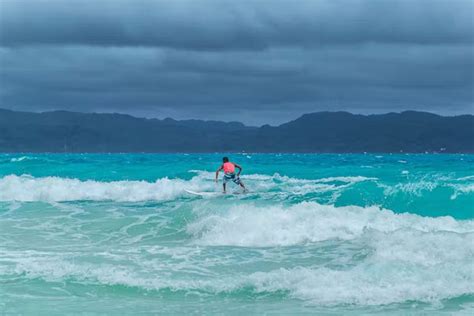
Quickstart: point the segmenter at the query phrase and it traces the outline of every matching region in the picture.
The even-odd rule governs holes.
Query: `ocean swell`
[[[82,181],[78,179],[57,177],[33,177],[29,175],[10,175],[0,178],[0,201],[22,201],[26,202],[39,201],[51,202],[87,200],[94,201],[104,201],[133,202],[153,200],[171,200],[186,195],[185,190],[220,192],[220,186],[216,186],[213,180],[214,175],[209,172],[197,172],[197,175],[188,180],[178,178],[170,179],[166,177],[159,179],[154,182],[140,181],[117,181],[105,182],[93,180]],[[271,191],[285,192],[286,195],[302,195],[313,192],[323,193],[328,192],[337,192],[357,183],[374,179],[359,176],[351,177],[334,177],[311,180],[292,178],[276,174],[272,176],[255,174],[243,176],[243,181],[250,181],[252,192],[266,194]]]
[[[188,181],[177,179],[162,178],[154,182],[138,181],[123,181],[103,182],[91,180],[83,181],[76,179],[53,177],[36,178],[26,175],[19,176],[13,175],[9,175],[0,179],[0,201],[44,201],[48,202],[69,201],[85,200],[98,201],[109,200],[123,202],[128,201],[128,202],[152,200],[162,200],[173,199],[184,193],[183,188],[187,188],[197,190],[203,187],[203,183],[196,179]]]
[[[258,206],[252,203],[240,204],[218,209],[210,205],[196,206],[195,211],[197,218],[194,222],[188,224],[187,232],[194,236],[196,244],[212,245],[255,246],[255,247],[284,246],[334,239],[349,240],[360,237],[365,233],[372,231],[383,232],[393,232],[405,229],[410,231],[427,232],[446,232],[465,233],[474,232],[474,221],[457,221],[451,217],[424,217],[407,213],[399,214],[373,206],[369,207],[348,206],[344,207],[335,207],[331,205],[323,205],[313,202],[305,202],[289,206],[279,205]]]

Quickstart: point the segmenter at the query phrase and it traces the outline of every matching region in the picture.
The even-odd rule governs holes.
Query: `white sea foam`
[[[154,182],[140,181],[116,181],[106,182],[90,180],[82,181],[78,179],[55,177],[45,177],[37,178],[27,175],[10,175],[0,178],[0,201],[44,201],[51,202],[85,200],[101,201],[99,200],[128,201],[167,200],[176,198],[185,194],[185,189],[197,191],[211,191],[220,190],[220,187],[216,187],[213,181],[214,177],[213,173],[193,170],[198,174],[190,180],[161,178]],[[293,178],[276,174],[272,176],[256,174],[242,176],[243,182],[250,181],[252,192],[267,192],[273,189],[283,190],[289,194],[299,195],[314,192],[338,191],[361,181],[368,181],[374,179],[359,176],[349,177],[334,177],[311,180]]]
[[[474,249],[472,241],[474,233],[459,233],[443,231],[421,231],[404,229],[387,232],[365,231],[360,238],[372,251],[369,256],[350,268],[339,269],[321,266],[284,268],[246,273],[228,274],[209,274],[214,277],[167,277],[168,265],[145,258],[127,263],[131,255],[109,257],[117,261],[114,265],[110,262],[94,263],[77,260],[74,253],[69,253],[26,251],[0,251],[0,261],[6,264],[0,267],[1,276],[15,275],[33,279],[41,278],[47,281],[60,282],[71,279],[89,285],[96,284],[132,286],[150,290],[168,289],[194,292],[225,293],[249,289],[256,293],[285,292],[291,297],[319,305],[355,304],[360,305],[376,305],[418,301],[435,303],[445,299],[474,293],[474,274],[472,268]],[[194,264],[184,252],[182,262],[173,266],[189,273]],[[199,248],[190,248],[191,256],[200,253]]]
[[[108,182],[91,180],[84,181],[72,178],[50,177],[39,177],[10,175],[0,178],[0,201],[42,201],[53,202],[83,200],[91,200],[98,201],[105,200],[129,202],[154,200],[169,200],[185,195],[185,189],[197,191],[220,191],[221,187],[214,184],[214,174],[210,172],[192,170],[196,175],[189,180],[162,178],[154,182],[140,181],[112,181]],[[317,179],[302,179],[279,175],[246,174],[242,176],[242,181],[247,184],[253,193],[259,193],[269,197],[275,197],[279,196],[283,199],[293,196],[301,196],[314,193],[326,195],[334,203],[343,191],[357,184],[365,182],[373,182],[383,189],[385,195],[392,195],[400,193],[420,196],[437,188],[441,185],[438,181],[421,179],[418,181],[388,185],[380,182],[377,178],[360,176],[343,176],[325,177]],[[455,199],[460,195],[472,194],[474,188],[472,183],[446,183],[442,185],[452,189],[451,199]]]
[[[437,189],[441,188],[450,189],[452,192],[450,198],[452,200],[456,199],[458,196],[472,194],[474,191],[474,183],[472,183],[473,176],[469,176],[458,178],[454,178],[442,175],[438,175],[434,177],[424,177],[415,181],[399,183],[392,185],[388,185],[376,180],[377,186],[384,190],[384,195],[406,194],[420,197],[428,192],[432,192]],[[404,170],[400,173],[407,176],[411,173],[407,170]]]
[[[228,293],[248,287],[257,293],[284,291],[293,298],[307,301],[313,304],[322,305],[354,304],[359,305],[377,305],[399,303],[409,301],[438,302],[445,299],[474,293],[473,279],[468,267],[462,268],[450,265],[442,267],[416,267],[383,263],[373,265],[365,264],[350,270],[334,270],[327,268],[305,268],[279,269],[268,272],[257,272],[246,275],[223,276],[211,279],[171,279],[157,275],[145,277],[123,266],[101,265],[103,266],[82,265],[61,261],[24,261],[18,265],[15,272],[33,278],[42,278],[48,281],[60,281],[73,278],[80,282],[129,286],[152,290],[170,289],[174,291],[201,291],[211,293]]]
[[[195,203],[195,217],[190,219],[186,229],[193,241],[180,248],[153,247],[148,251],[135,251],[128,249],[115,249],[116,253],[80,252],[70,252],[0,249],[0,276],[8,278],[42,279],[48,282],[69,282],[82,283],[88,286],[121,285],[149,290],[166,290],[209,293],[213,294],[246,291],[263,294],[279,292],[311,304],[322,305],[355,304],[360,306],[389,304],[416,301],[439,304],[442,300],[474,293],[474,273],[472,266],[474,255],[474,220],[458,221],[450,217],[429,218],[410,214],[396,214],[390,211],[376,208],[322,206],[316,203],[301,203],[293,206],[275,205],[271,207],[259,206],[241,201],[240,205],[217,211],[210,209],[210,203]],[[222,258],[206,255],[204,251],[211,251],[217,246],[234,246],[245,247],[298,246],[327,239],[335,240],[338,245],[351,244],[363,247],[365,255],[361,258],[352,258],[350,266],[324,265],[288,266],[266,270],[265,261],[278,259],[267,254],[263,262],[260,256],[254,256],[252,266],[258,268],[245,272],[240,269],[230,274],[226,268],[242,264],[241,258],[229,256]],[[263,253],[273,248],[252,248],[252,252]],[[211,264],[202,258],[210,258]],[[143,256],[144,252],[153,256]]]
[[[403,214],[396,214],[389,210],[382,210],[377,207],[359,207],[355,206],[337,207],[310,202],[305,202],[287,207],[281,205],[259,206],[252,204],[241,204],[218,210],[196,209],[198,218],[187,226],[188,233],[194,236],[196,244],[210,245],[255,246],[259,247],[274,246],[285,246],[334,239],[348,240],[360,237],[368,231],[389,232],[406,229],[424,232],[443,231],[461,233],[474,232],[474,221],[459,222],[450,217],[429,218],[407,213]]]
[[[315,179],[303,179],[284,176],[277,173],[272,175],[258,174],[244,174],[241,178],[248,186],[251,190],[253,192],[267,193],[273,191],[281,191],[287,196],[299,196],[312,193],[329,193],[333,196],[330,200],[334,202],[343,190],[361,182],[374,181],[378,180],[377,178],[360,176],[342,176],[326,177]],[[194,172],[198,174],[198,176],[204,179],[210,179],[214,177],[214,174],[206,171],[193,170],[189,172]]]
[[[376,180],[378,179],[374,177],[354,176],[338,176],[322,178],[314,179],[305,179],[295,178],[287,176],[283,176],[278,173],[274,173],[273,175],[257,174],[243,174],[243,178],[251,180],[262,181],[270,181],[275,180],[287,183],[315,183],[338,182],[355,183],[359,182]],[[206,178],[213,178],[214,174],[215,173],[201,170],[189,170],[189,172],[198,174],[200,176]]]
[[[164,178],[160,179],[155,182],[137,181],[124,181],[102,182],[89,180],[85,181],[74,179],[55,177],[36,178],[25,175],[22,176],[11,175],[0,178],[0,201],[45,201],[49,202],[58,201],[91,200],[138,201],[172,199],[184,193],[184,188],[195,190],[202,189],[205,184],[197,178],[189,181],[178,179],[172,179]]]
[[[395,303],[413,300],[429,302],[438,302],[443,299],[474,293],[474,272],[472,268],[472,261],[474,257],[474,232],[466,233],[457,233],[434,229],[433,222],[427,224],[420,223],[427,231],[406,228],[388,232],[366,231],[361,238],[373,249],[373,253],[360,264],[350,269],[337,270],[326,268],[313,269],[309,268],[282,269],[266,273],[258,273],[251,275],[258,289],[270,291],[289,289],[293,297],[306,299],[318,304],[340,304],[377,305]],[[467,227],[457,227],[461,232]],[[452,228],[452,220],[447,225]]]
[[[467,176],[459,178],[456,180],[461,181],[474,180],[474,175],[469,175],[471,176]]]
[[[334,270],[326,268],[313,269],[309,268],[281,269],[266,273],[254,273],[248,277],[248,282],[254,286],[259,291],[288,291],[292,297],[309,301],[314,304],[323,305],[353,304],[362,305],[377,305],[399,303],[411,301],[438,302],[445,299],[473,293],[474,289],[473,283],[474,279],[468,266],[461,267],[457,265],[450,264],[428,268],[389,262],[373,264],[364,264],[349,270]]]
[[[423,192],[431,192],[439,186],[439,182],[433,181],[419,180],[419,181],[403,183],[399,183],[393,186],[391,186],[379,183],[378,185],[384,189],[384,195],[393,195],[401,192],[407,194],[409,194],[417,196],[421,196]]]
[[[449,185],[454,189],[454,193],[453,193],[450,198],[452,199],[456,199],[459,195],[463,195],[473,193],[474,191],[474,184],[451,184],[453,185]]]
[[[13,158],[9,161],[14,162],[21,162],[21,161],[34,159],[35,158],[31,158],[27,156],[20,156],[22,157]]]

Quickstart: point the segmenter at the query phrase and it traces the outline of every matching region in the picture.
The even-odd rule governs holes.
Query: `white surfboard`
[[[204,197],[208,197],[213,196],[222,195],[222,193],[214,192],[198,192],[190,190],[185,189],[186,192],[190,194]]]

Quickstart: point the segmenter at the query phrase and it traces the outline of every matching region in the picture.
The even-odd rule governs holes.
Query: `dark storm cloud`
[[[245,50],[262,49],[275,46],[309,46],[333,44],[349,44],[365,42],[433,44],[444,43],[472,43],[472,4],[470,0],[416,0],[366,0],[282,1],[278,0],[256,1],[227,1],[223,0],[205,1],[150,1],[139,0],[131,1],[55,0],[13,1],[3,0],[0,36],[2,45],[61,44],[75,44],[105,46],[150,46],[197,50],[228,50],[241,49]]]
[[[5,1],[0,1],[0,107],[30,110],[63,109],[82,111],[117,111],[149,116],[186,118],[239,119],[251,123],[281,122],[298,116],[304,112],[323,110],[345,110],[368,113],[414,109],[453,114],[473,111],[473,46],[472,3],[468,1],[388,1],[379,0],[339,1],[74,1]]]

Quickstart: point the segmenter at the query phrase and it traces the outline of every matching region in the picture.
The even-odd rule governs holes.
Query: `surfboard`
[[[215,196],[222,195],[222,193],[216,192],[198,192],[190,190],[185,189],[186,192],[190,194],[204,197]]]
[[[250,193],[248,191],[242,192],[237,191],[231,192],[226,193],[228,194],[224,194],[221,192],[213,192],[205,191],[199,192],[186,189],[184,191],[190,194],[203,197],[212,197],[230,195],[238,195]]]

